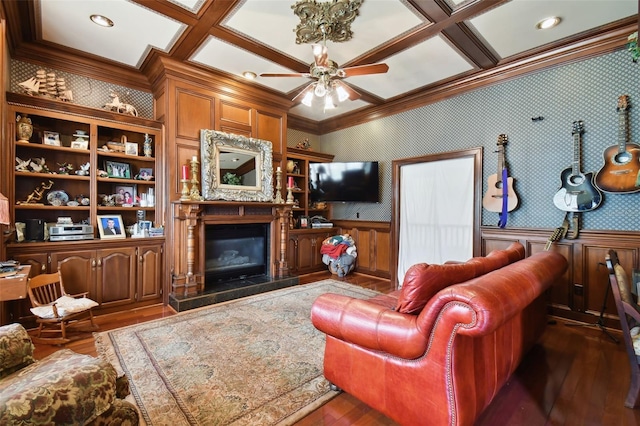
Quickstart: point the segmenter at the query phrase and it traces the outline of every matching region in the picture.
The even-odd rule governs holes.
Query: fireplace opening
[[[267,275],[269,262],[269,224],[228,224],[206,225],[205,234],[205,287],[222,282]]]

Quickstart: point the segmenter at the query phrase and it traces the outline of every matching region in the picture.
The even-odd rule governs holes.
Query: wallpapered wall
[[[110,95],[112,92],[118,95],[121,102],[133,105],[136,109],[139,117],[153,119],[153,97],[151,93],[139,91],[86,77],[16,60],[10,60],[10,78],[8,91],[16,93],[25,93],[18,84],[35,76],[38,70],[43,69],[48,73],[55,73],[57,77],[65,78],[66,88],[72,91],[74,104],[96,108],[101,108],[107,103],[111,101]]]
[[[583,119],[585,132],[582,139],[582,170],[596,172],[604,166],[603,152],[607,147],[618,144],[619,125],[616,101],[620,95],[629,95],[631,104],[629,111],[630,142],[640,142],[640,64],[634,64],[625,50],[549,69],[470,92],[413,110],[321,136],[311,135],[292,130],[288,131],[288,145],[293,146],[305,137],[309,137],[314,150],[335,154],[335,161],[380,161],[381,204],[346,203],[333,205],[333,219],[356,219],[356,213],[360,213],[360,220],[391,221],[391,160],[483,146],[484,150],[483,169],[483,195],[487,188],[487,177],[497,171],[496,143],[500,134],[507,134],[506,157],[510,173],[515,179],[514,187],[520,201],[518,208],[509,214],[507,227],[540,228],[554,228],[561,225],[565,213],[554,206],[553,197],[561,185],[560,173],[573,162],[572,122]],[[605,194],[599,209],[583,214],[582,229],[623,230],[640,230],[640,192],[631,194]],[[498,225],[498,214],[483,210],[482,225]],[[543,117],[542,121],[532,121],[532,117]]]

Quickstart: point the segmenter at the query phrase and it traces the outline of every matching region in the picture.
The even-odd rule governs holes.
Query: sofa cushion
[[[116,390],[116,372],[111,364],[101,359],[79,354],[64,348],[38,362],[30,365],[0,381],[0,424],[22,424],[26,422],[33,424],[78,425],[91,421],[109,409],[115,398]]]
[[[34,348],[30,337],[22,325],[16,323],[0,327],[2,331],[0,334],[0,379],[34,362],[33,354]]]
[[[405,274],[403,285],[396,306],[396,310],[401,313],[412,314],[419,314],[426,304],[438,291],[451,285],[460,283],[485,274],[518,260],[524,258],[524,248],[520,243],[514,242],[507,249],[491,251],[486,257],[475,257],[464,263],[446,263],[442,265],[422,263],[412,265]]]

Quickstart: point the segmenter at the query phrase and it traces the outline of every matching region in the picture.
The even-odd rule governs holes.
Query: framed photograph
[[[71,143],[70,147],[73,149],[80,149],[84,150],[88,149],[88,140],[73,140],[75,141],[71,141]]]
[[[59,146],[61,146],[61,143],[59,133],[47,131],[44,131],[43,142],[44,145]]]
[[[99,233],[101,239],[122,239],[126,238],[122,217],[121,215],[98,215],[97,218]]]
[[[135,204],[136,196],[136,186],[125,186],[119,185],[115,187],[115,195],[116,195],[115,199],[117,205],[122,205],[131,206]]]
[[[132,178],[131,177],[131,169],[129,163],[123,163],[111,161],[105,161],[105,170],[107,173],[108,177],[128,179]]]
[[[143,220],[138,222],[138,230],[141,232],[145,230],[148,231],[151,229],[152,225],[152,221],[147,220]]]
[[[134,142],[125,142],[125,154],[128,155],[137,156],[138,154],[138,144]]]
[[[301,229],[305,229],[310,227],[309,218],[308,216],[300,216],[299,219],[299,228]]]
[[[153,168],[140,168],[138,176],[136,178],[140,180],[146,180],[148,181],[153,180]]]

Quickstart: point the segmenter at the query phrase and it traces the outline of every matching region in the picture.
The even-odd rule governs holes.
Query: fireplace
[[[216,285],[227,281],[267,275],[269,261],[269,224],[253,223],[255,224],[210,224],[205,227],[205,289],[215,288]]]
[[[199,201],[174,201],[173,206],[173,231],[174,257],[170,265],[172,290],[168,296],[168,303],[178,312],[299,284],[298,277],[289,275],[286,257],[290,214],[292,206],[267,202]]]

